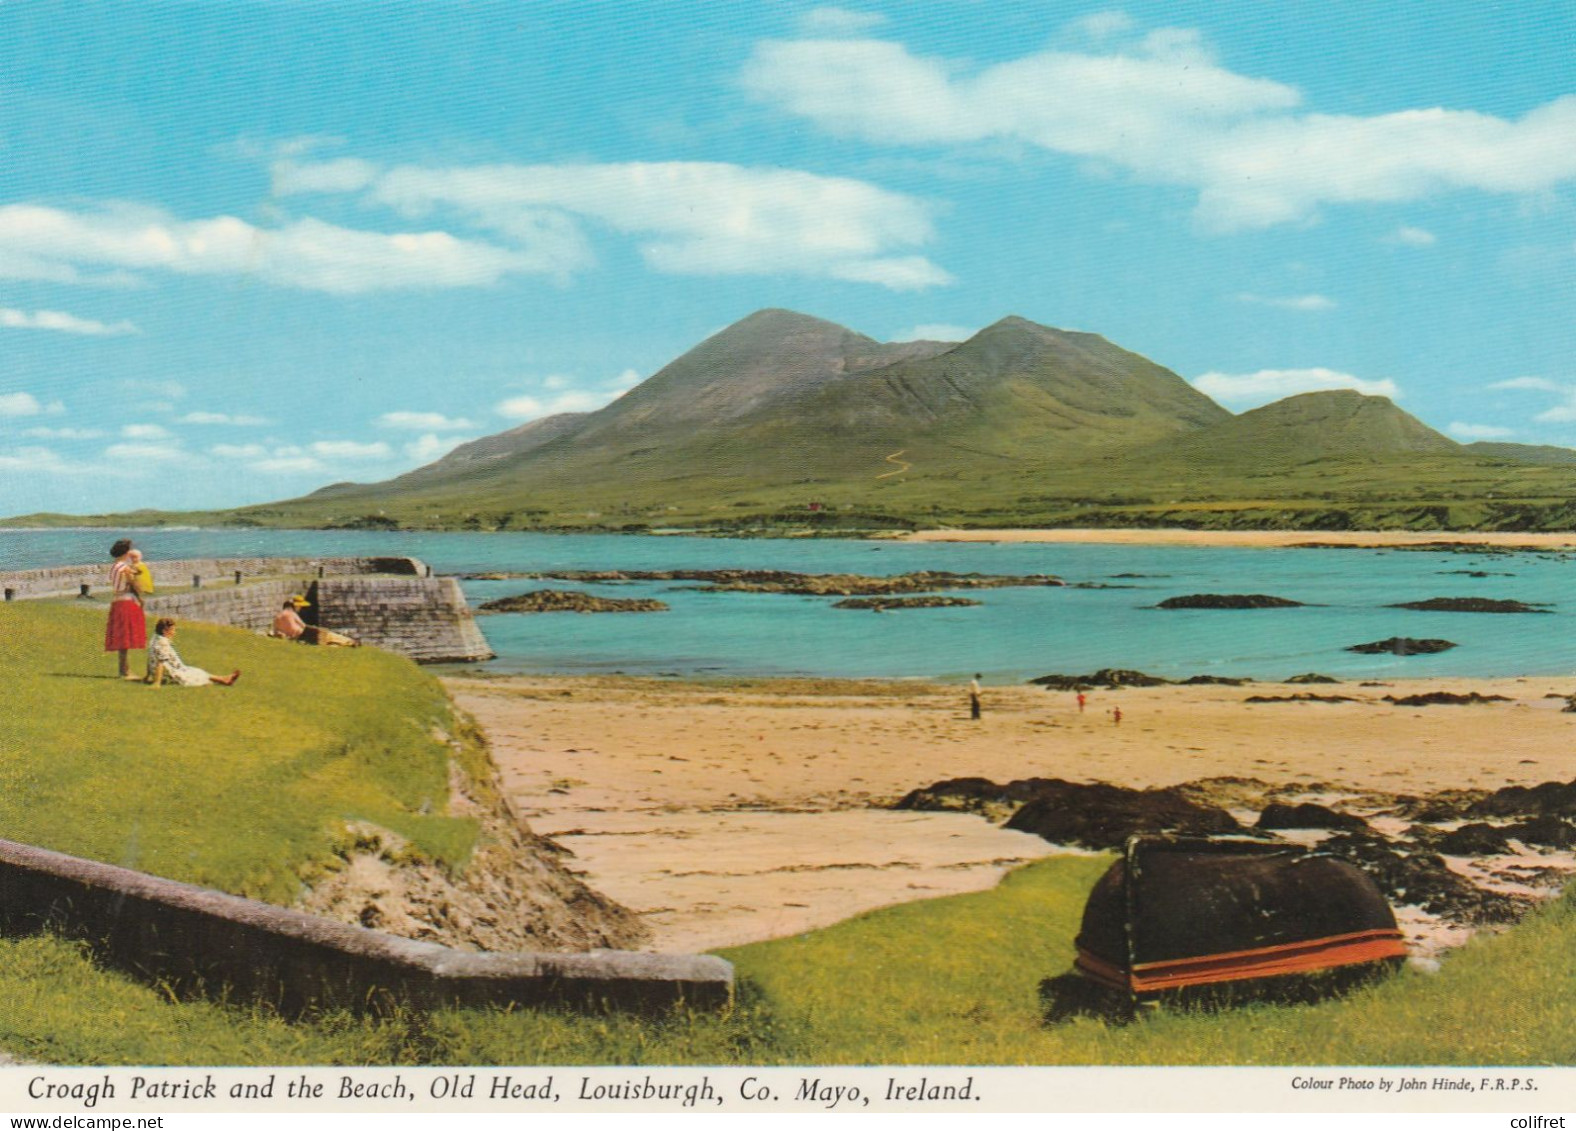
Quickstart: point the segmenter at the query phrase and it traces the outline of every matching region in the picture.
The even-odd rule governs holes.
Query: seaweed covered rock
[[[1192,594],[1164,599],[1155,606],[1161,609],[1256,609],[1302,607],[1302,602],[1263,594]]]
[[[1505,787],[1473,802],[1464,810],[1467,816],[1489,816],[1552,815],[1576,818],[1576,780],[1569,783],[1546,782],[1532,787],[1518,786]]]
[[[1385,695],[1384,700],[1398,706],[1463,705],[1478,705],[1499,702],[1510,702],[1509,697],[1498,695],[1483,695],[1477,692],[1459,693],[1438,691],[1399,697]]]
[[[1029,680],[1031,684],[1044,686],[1051,690],[1078,690],[1101,686],[1108,688],[1157,686],[1171,684],[1171,680],[1134,670],[1105,668],[1086,675],[1049,674]]]
[[[1528,901],[1482,890],[1451,870],[1440,855],[1424,850],[1404,851],[1393,846],[1382,837],[1355,833],[1344,833],[1323,842],[1320,850],[1350,861],[1370,875],[1388,899],[1396,903],[1416,905],[1425,911],[1462,924],[1505,923],[1515,921],[1527,909]]]
[[[653,599],[606,598],[578,591],[540,590],[485,602],[478,610],[485,613],[531,613],[564,612],[588,613],[651,612],[667,611],[668,607],[664,602]]]
[[[1392,637],[1385,640],[1350,646],[1345,649],[1351,652],[1363,654],[1391,654],[1399,656],[1441,653],[1459,645],[1447,640],[1431,638],[1417,639],[1406,637]]]
[[[1439,597],[1425,600],[1395,604],[1388,607],[1422,611],[1456,612],[1502,614],[1521,613],[1549,613],[1549,609],[1515,600],[1506,600],[1475,597]]]
[[[1223,809],[1194,802],[1175,789],[1134,790],[1101,783],[1077,784],[1054,779],[1040,783],[1033,796],[1005,823],[1007,828],[1033,833],[1052,843],[1079,845],[1095,849],[1119,849],[1131,835],[1143,833],[1171,832],[1200,835],[1242,832],[1240,824]]]
[[[905,609],[979,606],[982,602],[967,598],[934,595],[930,596],[895,597],[859,597],[840,600],[833,604],[833,608],[868,610],[878,612]]]
[[[1315,803],[1305,802],[1294,805],[1273,801],[1264,808],[1255,827],[1262,830],[1313,829],[1327,829],[1369,833],[1370,827],[1362,818],[1337,811]]]

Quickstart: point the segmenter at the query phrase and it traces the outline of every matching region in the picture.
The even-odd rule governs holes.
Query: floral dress
[[[159,665],[164,666],[164,679],[179,686],[205,686],[211,682],[211,675],[202,669],[185,664],[180,658],[168,637],[156,634],[147,649],[148,679],[152,680]]]

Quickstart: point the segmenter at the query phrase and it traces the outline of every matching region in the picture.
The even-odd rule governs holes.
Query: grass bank
[[[238,630],[190,622],[181,624],[177,645],[186,662],[217,672],[244,671],[235,688],[152,688],[116,678],[114,657],[102,651],[104,606],[17,601],[0,606],[0,836],[264,900],[285,903],[345,845],[345,822],[361,819],[395,830],[427,858],[452,867],[465,863],[478,833],[474,819],[446,817],[452,712],[440,685],[409,661],[373,649],[321,650],[294,646]]]
[[[649,1021],[616,1014],[585,1016],[539,1011],[448,1010],[367,1020],[336,1013],[290,1024],[255,1008],[167,1000],[158,990],[97,969],[73,945],[44,937],[0,942],[0,1045],[24,1057],[68,1063],[273,1064],[864,1064],[869,1063],[1207,1065],[1571,1064],[1576,1058],[1576,980],[1568,966],[1576,935],[1576,902],[1569,894],[1503,936],[1482,938],[1453,955],[1435,976],[1409,972],[1339,1000],[1314,1005],[1246,1007],[1219,1013],[1156,1013],[1123,1028],[1088,1019],[1050,1027],[1042,1022],[1037,991],[1040,979],[1067,970],[1084,894],[1107,863],[1099,858],[1052,858],[1020,869],[991,891],[888,908],[803,936],[727,950],[740,978],[739,1004],[721,1015],[672,1014]]]

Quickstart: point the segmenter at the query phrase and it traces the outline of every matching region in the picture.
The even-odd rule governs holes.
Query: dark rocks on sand
[[[1426,600],[1396,604],[1387,607],[1424,611],[1432,611],[1505,614],[1514,613],[1549,613],[1548,608],[1513,600],[1504,600],[1473,597],[1439,597]]]
[[[1470,692],[1465,694],[1441,691],[1398,697],[1385,695],[1384,700],[1398,706],[1459,705],[1475,705],[1496,702],[1511,702],[1508,697],[1497,695],[1485,696],[1477,692]]]
[[[916,597],[873,597],[849,598],[833,603],[834,608],[869,610],[879,612],[900,609],[979,606],[982,602],[966,598],[941,596],[920,596]]]
[[[1195,594],[1164,599],[1158,603],[1157,608],[1164,609],[1256,609],[1302,607],[1302,602],[1261,594]]]
[[[1283,681],[1288,684],[1334,684],[1342,681],[1332,677],[1319,673],[1310,672],[1290,677]]]
[[[1050,674],[1032,679],[1028,683],[1044,686],[1051,690],[1077,690],[1100,686],[1109,688],[1158,686],[1172,683],[1168,679],[1133,670],[1107,668],[1085,675]]]
[[[1012,781],[1003,786],[978,777],[947,780],[907,794],[895,807],[904,809],[978,812],[996,818],[1016,808],[1005,827],[1036,834],[1053,843],[1075,844],[1097,849],[1119,849],[1132,834],[1169,831],[1202,834],[1242,832],[1241,826],[1224,809],[1192,801],[1176,789],[1134,790],[1101,783],[1083,784],[1057,779],[1032,778]]]
[[[1512,923],[1523,913],[1529,901],[1480,889],[1450,869],[1440,855],[1425,851],[1400,851],[1380,837],[1354,833],[1344,833],[1326,840],[1319,849],[1352,862],[1371,876],[1384,894],[1395,904],[1413,904],[1430,913],[1464,923]]]
[[[1096,849],[1119,849],[1129,837],[1141,833],[1175,832],[1202,835],[1241,832],[1241,825],[1224,809],[1198,804],[1172,789],[1131,790],[1100,783],[1083,785],[1053,779],[1042,784],[1033,798],[1025,803],[1006,824],[1007,828],[1033,833],[1052,843],[1080,845]]]
[[[557,612],[596,613],[613,612],[650,612],[667,611],[668,607],[665,603],[652,599],[605,598],[578,591],[541,590],[485,602],[478,610],[485,613],[534,613]]]
[[[1532,787],[1516,786],[1505,787],[1469,804],[1465,811],[1468,816],[1490,816],[1551,815],[1576,818],[1576,781],[1568,783],[1547,782]]]
[[[1357,653],[1368,654],[1393,654],[1399,656],[1440,653],[1456,647],[1456,643],[1441,639],[1417,639],[1406,637],[1392,637],[1385,640],[1350,646],[1345,650]]]
[[[1355,698],[1339,695],[1322,695],[1314,693],[1297,693],[1290,695],[1275,696],[1269,695],[1257,695],[1247,697],[1244,701],[1248,703],[1314,702],[1333,703],[1356,702]]]
[[[1192,676],[1180,682],[1185,685],[1210,685],[1241,686],[1255,681],[1246,677],[1237,678],[1201,674]]]
[[[1308,802],[1292,805],[1274,802],[1264,808],[1255,827],[1262,830],[1299,829],[1328,829],[1370,833],[1370,827],[1363,819],[1350,814],[1342,813],[1319,804]]]

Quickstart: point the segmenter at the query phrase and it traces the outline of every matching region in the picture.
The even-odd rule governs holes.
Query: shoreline
[[[928,682],[807,679],[695,682],[611,676],[444,677],[450,695],[486,732],[505,794],[534,830],[568,849],[570,867],[592,887],[636,911],[653,931],[652,949],[673,952],[704,950],[796,934],[895,903],[990,888],[1011,868],[1066,849],[966,813],[895,810],[890,806],[910,791],[952,778],[981,777],[997,782],[1043,776],[1145,789],[1227,777],[1324,798],[1430,794],[1453,789],[1485,790],[1576,779],[1576,715],[1563,712],[1575,675],[1494,679],[1434,678],[1321,685],[1177,685],[1090,692],[1081,713],[1073,693],[1022,685],[988,687],[982,721],[969,720],[965,687]],[[1433,691],[1506,696],[1506,700],[1466,705],[1398,706],[1383,699]],[[1279,702],[1248,703],[1257,694],[1283,698]]]
[[[1253,548],[1334,547],[1377,548],[1429,545],[1449,546],[1522,547],[1541,550],[1576,549],[1576,533],[1530,533],[1468,531],[1452,532],[1273,530],[1197,530],[1178,528],[1008,528],[1002,529],[936,530],[915,531],[892,536],[892,540],[916,543],[958,542],[973,543],[1021,543],[1142,545]]]

